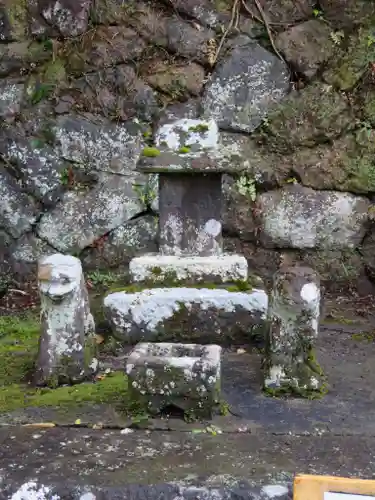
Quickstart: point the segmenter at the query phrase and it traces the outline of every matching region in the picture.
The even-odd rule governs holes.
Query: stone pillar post
[[[72,256],[57,254],[40,259],[38,270],[38,279],[41,302],[41,333],[35,377],[34,381],[36,385],[55,385],[75,383],[85,380],[96,373],[98,366],[98,361],[94,356],[95,348],[94,332],[95,328],[94,321],[90,311],[87,292],[80,260]]]
[[[266,352],[264,362],[264,388],[266,392],[274,395],[287,394],[294,394],[309,397],[315,394],[323,392],[325,387],[323,373],[315,359],[314,352],[314,342],[318,334],[320,311],[320,283],[318,275],[311,269],[306,267],[291,267],[277,271],[275,276],[270,297],[268,316],[269,326],[266,342]]]

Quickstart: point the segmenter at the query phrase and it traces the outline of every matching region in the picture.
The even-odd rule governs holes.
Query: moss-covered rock
[[[369,64],[375,61],[375,44],[374,33],[375,21],[373,21],[370,26],[360,28],[359,31],[351,36],[347,48],[340,50],[336,57],[333,58],[333,62],[327,70],[323,73],[323,77],[326,82],[341,90],[349,90],[353,88],[365,73],[368,70]]]
[[[1,16],[0,35],[0,39],[2,42],[17,41],[25,39],[27,36],[27,0],[5,0],[0,7]]]
[[[293,92],[271,111],[260,130],[255,135],[256,139],[275,151],[283,153],[291,153],[301,147],[312,147],[320,143],[324,143],[337,137],[344,131],[355,126],[354,120],[347,99],[330,88],[321,84],[314,84],[298,92]]]
[[[302,184],[315,189],[346,191],[360,194],[375,193],[375,131],[363,126],[353,134],[349,134],[335,141],[330,145],[321,145],[314,149],[308,148],[300,150],[288,158],[284,158],[285,166],[289,163],[289,168],[297,174]]]

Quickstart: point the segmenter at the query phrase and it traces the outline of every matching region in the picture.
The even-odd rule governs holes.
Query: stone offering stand
[[[318,332],[320,293],[318,276],[312,270],[302,267],[278,271],[268,305],[268,295],[263,288],[253,288],[248,276],[248,265],[244,256],[224,253],[223,248],[221,216],[222,198],[222,173],[231,172],[230,158],[223,162],[218,127],[214,121],[184,119],[163,125],[156,134],[155,147],[145,148],[138,168],[143,174],[159,173],[159,253],[134,257],[129,266],[131,289],[109,294],[104,300],[105,315],[114,337],[125,344],[136,344],[126,363],[129,391],[133,399],[149,413],[158,414],[166,407],[176,407],[186,413],[211,419],[220,402],[221,360],[221,344],[249,343],[257,339],[266,339],[264,366],[264,389],[271,395],[290,393],[307,396],[324,390],[324,378],[313,356],[313,342]],[[93,330],[92,319],[87,310],[87,296],[78,259],[54,255],[48,262],[42,261],[39,270],[40,290],[43,298],[56,289],[64,290],[51,301],[44,299],[43,328],[38,366],[39,382],[43,382],[43,374],[47,372],[49,378],[55,377],[57,383],[75,382],[88,377],[98,367],[91,351],[85,355]],[[63,376],[61,367],[68,367],[73,376]]]

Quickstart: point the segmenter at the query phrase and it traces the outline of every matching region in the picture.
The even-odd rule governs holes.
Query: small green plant
[[[370,47],[374,44],[375,44],[375,36],[371,34],[369,36],[368,34],[367,41],[367,46]]]
[[[30,89],[28,89],[28,94],[32,105],[36,105],[44,99],[48,99],[53,89],[53,86],[49,84],[40,83],[36,83],[36,85]]]
[[[141,203],[146,207],[150,207],[155,200],[157,196],[158,177],[154,174],[150,174],[147,179],[146,184],[134,184],[133,187],[134,192],[136,193]]]
[[[158,148],[154,147],[145,147],[142,152],[142,156],[151,157],[156,157],[160,155],[160,151]]]
[[[181,154],[186,154],[190,152],[191,150],[192,149],[188,146],[184,146],[180,147],[180,148],[178,152]]]
[[[245,175],[242,175],[236,182],[236,186],[240,194],[249,198],[253,202],[255,201],[257,193],[256,194],[256,189],[255,180]]]
[[[69,175],[69,168],[65,168],[60,174],[60,181],[62,185],[67,186],[69,183],[70,176]]]
[[[94,272],[89,273],[88,275],[88,279],[94,287],[97,286],[104,286],[106,287],[110,285],[115,282],[117,278],[116,275],[110,272],[92,271]]]
[[[318,19],[323,17],[323,12],[319,9],[315,8],[317,9],[313,9],[313,13],[314,17],[318,18]]]
[[[229,404],[225,401],[221,401],[220,404],[219,408],[220,410],[220,414],[223,416],[227,416],[230,412],[230,408]]]

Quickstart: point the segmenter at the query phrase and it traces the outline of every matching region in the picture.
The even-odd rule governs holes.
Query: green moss
[[[34,366],[37,354],[40,330],[39,321],[34,316],[24,317],[0,317],[0,385],[4,386],[23,381],[27,378]]]
[[[160,276],[162,273],[162,269],[160,267],[156,266],[151,269],[152,274],[154,274],[156,276]]]
[[[323,371],[316,359],[314,350],[312,347],[308,347],[303,361],[298,363],[295,360],[293,366],[284,368],[286,379],[279,387],[264,387],[263,389],[266,395],[274,397],[289,396],[299,397],[309,399],[318,399],[324,396],[328,390]],[[319,387],[317,388],[311,386],[311,380],[313,377],[319,381]],[[266,359],[270,359],[269,358],[266,352]],[[298,380],[298,384],[294,382]]]
[[[192,132],[203,133],[208,131],[209,129],[208,125],[203,123],[201,123],[195,126],[189,127],[189,129],[188,130]]]
[[[7,0],[5,5],[9,20],[12,28],[12,32],[15,38],[18,39],[25,38],[27,33],[27,0]]]
[[[62,59],[57,58],[46,64],[44,68],[43,74],[42,78],[44,82],[57,85],[64,81],[66,77],[66,73],[65,64]]]
[[[356,333],[351,335],[352,340],[359,341],[374,342],[375,339],[374,332],[363,332],[359,333]]]
[[[125,411],[130,405],[127,388],[127,379],[123,372],[114,373],[95,383],[86,383],[52,389],[53,388],[34,389],[28,386],[14,384],[12,385],[0,388],[0,412],[6,412],[25,407],[76,407],[86,403],[115,405]]]
[[[160,150],[155,147],[145,147],[142,152],[142,156],[149,157],[156,157],[160,155]]]
[[[208,289],[224,289],[230,292],[250,292],[253,288],[253,283],[250,281],[243,281],[239,280],[234,282],[224,283],[205,282],[191,283],[187,283],[182,280],[178,280],[172,271],[170,275],[163,273],[162,277],[161,272],[156,271],[154,274],[156,278],[161,277],[160,279],[138,283],[134,283],[126,285],[118,285],[109,288],[109,292],[112,293],[123,291],[129,293],[136,293],[148,289],[164,287],[176,288],[182,286],[187,288]]]
[[[325,81],[341,90],[348,90],[352,89],[368,69],[369,64],[375,61],[375,44],[369,42],[369,37],[373,36],[374,27],[362,27],[358,32],[351,36],[346,50],[341,52],[339,57],[334,58],[334,63],[323,75]]]
[[[187,146],[183,146],[179,148],[178,152],[181,154],[186,154],[190,152],[191,150],[191,148]]]

